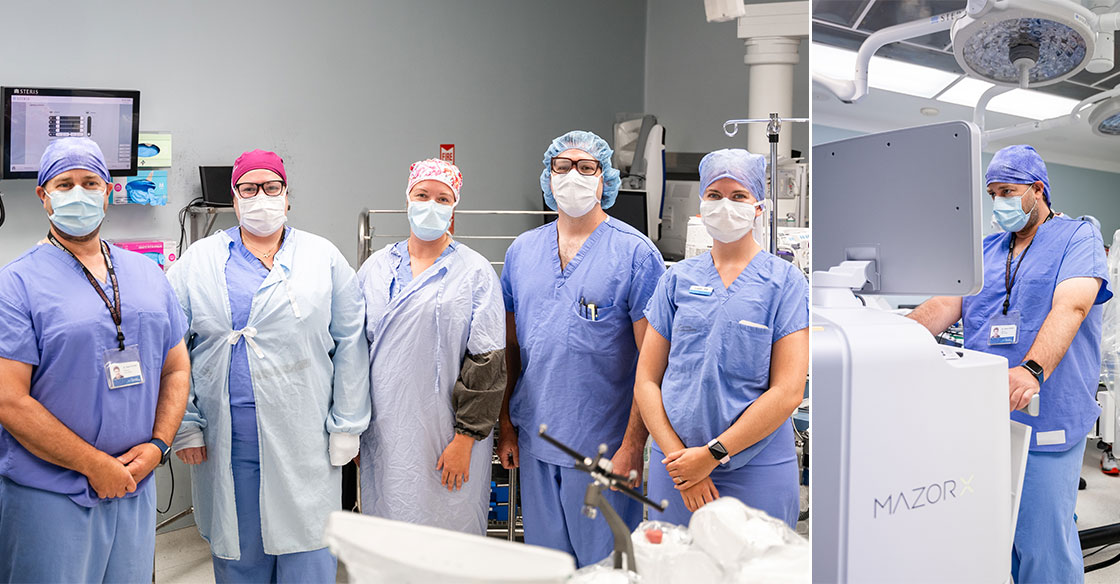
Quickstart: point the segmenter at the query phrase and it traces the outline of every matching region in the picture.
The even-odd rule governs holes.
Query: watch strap
[[[721,465],[726,465],[732,460],[727,450],[718,439],[712,439],[707,445],[709,451],[712,455],[719,463]]]
[[[160,464],[164,464],[168,461],[171,450],[170,446],[168,444],[157,438],[153,438],[150,443],[156,446],[160,450],[161,454],[161,459]]]

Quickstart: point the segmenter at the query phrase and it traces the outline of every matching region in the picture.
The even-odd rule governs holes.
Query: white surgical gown
[[[504,359],[505,338],[504,311],[498,278],[485,257],[461,244],[453,243],[431,267],[401,286],[411,273],[397,279],[398,270],[408,270],[406,241],[379,250],[359,269],[359,278],[367,306],[367,335],[370,342],[370,367],[373,417],[361,443],[362,512],[366,514],[471,533],[485,534],[488,509],[493,440],[484,423],[473,426],[487,437],[473,443],[468,481],[458,492],[447,492],[436,469],[438,458],[454,436],[456,425],[462,426],[462,409],[453,405],[453,394],[467,355]],[[492,388],[471,387],[492,394]],[[467,399],[488,399],[478,395]]]
[[[319,236],[293,229],[274,259],[274,266],[254,297],[245,334],[256,408],[260,448],[260,502],[264,551],[275,555],[320,549],[328,513],[341,507],[341,468],[331,466],[328,454],[329,433],[359,434],[367,427],[370,414],[367,344],[363,331],[364,306],[353,269],[333,244]],[[216,556],[232,560],[240,557],[231,457],[231,425],[229,387],[232,323],[225,271],[233,240],[222,231],[193,244],[166,273],[190,322],[188,337],[192,367],[190,400],[176,442],[190,443],[201,430],[209,458],[191,469],[196,524]]]

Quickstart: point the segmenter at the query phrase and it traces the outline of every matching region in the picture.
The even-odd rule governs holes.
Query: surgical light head
[[[1094,53],[1096,34],[1090,25],[1091,13],[1080,7],[1060,6],[1041,0],[1019,0],[1010,4],[1007,8],[990,10],[978,18],[962,17],[954,25],[951,31],[954,53],[958,62],[971,76],[1005,86],[1032,87],[1057,83],[1086,68]]]
[[[578,149],[587,153],[599,161],[602,172],[603,188],[601,202],[601,208],[606,209],[613,205],[618,194],[621,182],[620,171],[612,167],[611,162],[613,151],[605,140],[589,131],[574,130],[554,139],[544,154],[543,161],[544,168],[540,176],[540,184],[546,203],[550,209],[557,210],[557,205],[552,191],[551,178],[551,168],[552,158],[569,149]]]
[[[1089,124],[1095,134],[1104,137],[1113,137],[1120,136],[1120,98],[1115,97],[1107,101],[1096,106],[1089,117]]]

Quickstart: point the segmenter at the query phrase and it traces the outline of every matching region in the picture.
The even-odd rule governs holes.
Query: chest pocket
[[[616,305],[597,307],[597,314],[594,321],[577,300],[570,307],[568,339],[569,348],[578,356],[583,355],[592,356],[615,355],[618,350],[624,347],[619,343],[628,342],[634,346],[631,323],[622,309]],[[540,323],[540,326],[560,326],[560,323]],[[632,331],[630,335],[623,334],[628,330]]]
[[[681,307],[674,316],[672,327],[670,342],[674,353],[678,352],[702,354],[707,351],[711,333],[711,325],[705,316],[687,308]]]
[[[764,325],[747,320],[730,320],[725,323],[720,350],[720,362],[723,367],[723,372],[728,378],[742,383],[751,388],[764,390],[768,389],[773,334],[770,328]]]

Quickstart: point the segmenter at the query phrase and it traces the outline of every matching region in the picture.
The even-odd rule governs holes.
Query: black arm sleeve
[[[504,395],[506,380],[505,349],[500,349],[479,355],[467,354],[462,363],[459,376],[452,393],[452,404],[455,414],[455,431],[481,441],[489,436],[498,418]]]

